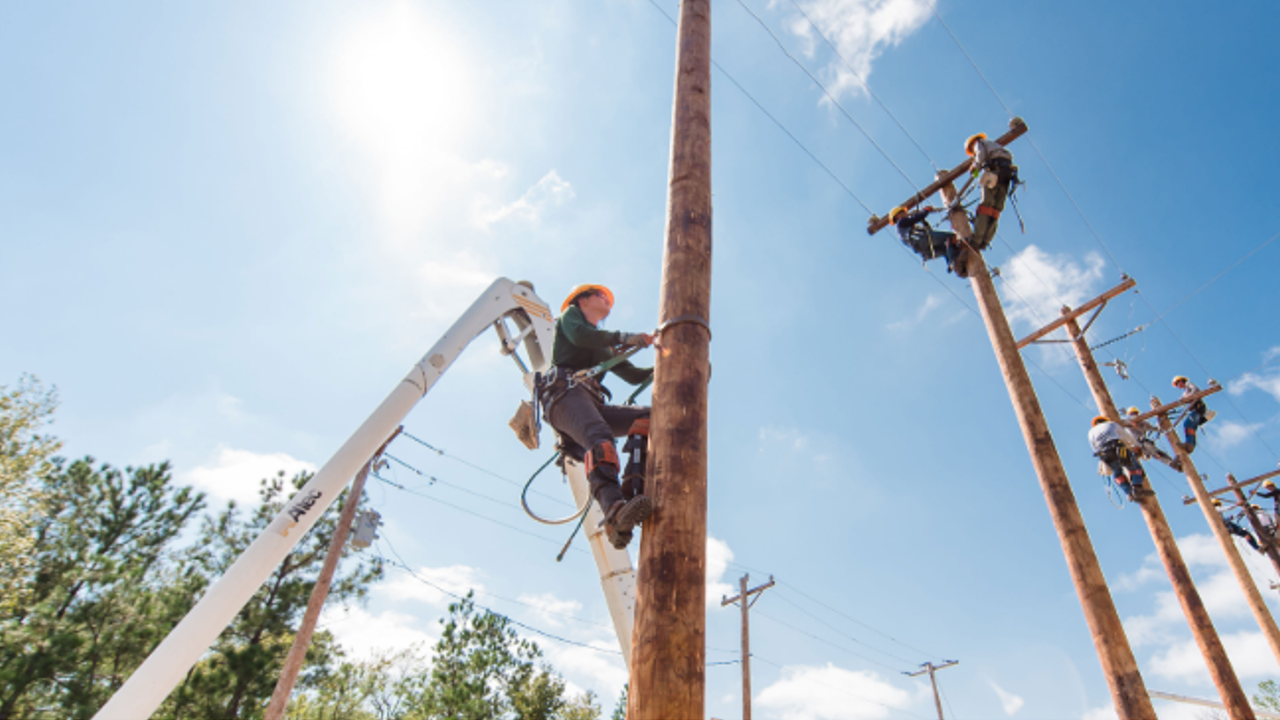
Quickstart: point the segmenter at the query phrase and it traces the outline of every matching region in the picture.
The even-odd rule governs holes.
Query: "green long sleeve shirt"
[[[552,352],[552,364],[573,371],[591,368],[615,356],[612,348],[620,343],[626,332],[601,330],[587,320],[579,307],[573,305],[557,319]],[[640,368],[625,360],[608,370],[627,383],[637,385],[647,380],[652,373],[652,368]]]

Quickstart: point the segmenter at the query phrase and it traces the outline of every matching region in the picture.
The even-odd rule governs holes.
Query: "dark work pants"
[[[592,447],[604,442],[612,443],[614,438],[626,435],[634,421],[650,416],[650,408],[645,406],[619,406],[603,404],[583,385],[578,385],[568,391],[548,411],[546,419],[556,430],[566,435],[589,453]],[[624,499],[616,473],[610,476],[594,471],[588,478],[591,493],[604,512],[616,501]]]

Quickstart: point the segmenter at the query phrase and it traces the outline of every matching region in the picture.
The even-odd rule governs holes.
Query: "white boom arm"
[[[497,330],[505,354],[512,355],[522,370],[527,388],[533,387],[533,373],[548,370],[554,333],[553,316],[548,306],[537,297],[530,285],[499,278],[476,300],[319,471],[295,494],[268,526],[101,709],[93,720],[137,720],[153,713],[335,499],[360,467],[364,465],[474,338],[491,326]],[[592,507],[586,521],[593,551],[625,661],[629,660],[636,577],[628,554],[606,545],[596,527],[601,517],[598,508]],[[585,502],[588,487],[580,464],[569,461],[566,465],[578,506]],[[530,362],[527,367],[517,353],[522,341]],[[505,323],[509,319],[516,325],[514,335]]]

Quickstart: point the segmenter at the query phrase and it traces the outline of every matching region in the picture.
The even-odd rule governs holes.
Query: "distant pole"
[[[1137,501],[1177,598],[1221,695],[1226,698],[1236,693],[1247,708],[1247,701],[1237,679],[1226,658],[1224,649],[1178,547],[1153,487],[1149,481],[1145,492],[1140,494]],[[1084,373],[1099,413],[1115,423],[1121,422],[1112,397],[1072,310],[1064,307],[1062,311],[1068,336]],[[1280,634],[1234,545],[1226,535],[1226,530],[1219,521],[1213,530],[1224,550],[1260,626],[1274,648],[1280,647]],[[1212,670],[1219,661],[1224,668]]]
[[[403,430],[401,426],[377,451],[371,459],[360,469],[351,486],[325,557],[320,574],[314,586],[300,626],[286,659],[282,672],[264,715],[264,720],[282,720],[287,704],[304,660],[340,558],[368,475],[374,463],[378,461],[388,444]]]
[[[1280,552],[1277,548],[1277,540],[1274,533],[1267,532],[1258,519],[1242,489],[1231,474],[1226,474],[1229,489],[1233,490],[1238,500],[1242,505],[1249,519],[1252,526],[1260,541],[1266,540],[1261,543],[1265,554],[1271,562],[1276,571],[1280,574]],[[1276,657],[1280,662],[1280,651]],[[1277,647],[1273,646],[1274,653]]]
[[[747,589],[749,574],[744,574],[740,579],[740,594],[731,598],[722,598],[721,607],[737,602],[741,605],[741,652],[743,708],[743,720],[751,720],[751,695],[749,629],[749,609],[754,604],[754,600],[749,600],[750,596],[759,594],[776,584],[771,576],[769,582],[750,590]]]
[[[660,307],[660,340],[663,348],[656,360],[647,486],[655,501],[655,511],[643,528],[638,563],[638,590],[630,669],[629,720],[666,720],[705,717],[705,595],[707,499],[707,386],[710,376],[711,185],[710,0],[682,0],[678,25],[675,86],[667,214]]]
[[[1044,495],[1107,682],[1120,720],[1151,720],[1155,713],[1095,553],[1068,479],[985,262],[978,251],[969,250],[967,272],[1032,461]],[[969,238],[970,230],[962,209],[951,212],[953,226],[961,237]],[[941,189],[943,199],[949,206],[955,201],[955,186],[949,184]]]
[[[927,672],[931,681],[938,717],[939,720],[945,720],[940,694],[936,680],[935,672],[958,664],[958,661],[946,661],[943,665],[935,666],[931,662],[921,663],[925,669],[914,673],[903,673],[911,677],[915,677]]]
[[[1202,621],[1193,620],[1184,603],[1194,636],[1210,672],[1211,677],[1232,720],[1253,720],[1255,716],[1253,711],[1206,612]],[[1161,413],[1158,417],[1159,425],[1180,461],[1185,475],[1212,530],[1220,543],[1227,532],[1190,457],[1182,448],[1176,432],[1167,416]],[[1162,405],[1154,395],[1151,400],[1152,408]],[[1200,613],[1204,612],[1201,604]]]

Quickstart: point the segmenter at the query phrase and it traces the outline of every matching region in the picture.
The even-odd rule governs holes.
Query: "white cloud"
[[[933,293],[929,293],[921,306],[916,312],[912,318],[908,318],[889,324],[887,327],[892,330],[907,329],[921,322],[935,309],[943,304],[943,299],[941,295]]]
[[[361,659],[370,659],[379,651],[405,649],[415,645],[421,645],[428,648],[438,639],[418,626],[419,620],[414,616],[388,610],[374,615],[360,607],[328,606],[321,614],[319,627],[331,632],[350,656]]]
[[[799,451],[805,449],[809,444],[809,438],[796,428],[762,427],[758,435],[762,445],[761,449],[763,452],[765,444],[778,444],[789,446],[791,450]]]
[[[282,469],[288,478],[301,471],[313,472],[317,469],[314,464],[294,458],[285,453],[269,453],[263,454],[218,445],[212,460],[204,465],[196,467],[183,475],[182,479],[213,497],[225,500],[233,500],[242,505],[253,505],[257,503],[261,479],[275,477]]]
[[[1063,304],[1075,307],[1092,296],[1096,283],[1102,278],[1105,264],[1101,256],[1092,252],[1086,255],[1082,266],[1066,255],[1049,255],[1034,245],[1028,245],[1025,249],[1011,257],[1000,269],[1008,293],[1005,298],[1006,311],[1011,324],[1023,323],[1030,329],[1035,329],[1058,318]]]
[[[1022,697],[1013,694],[1006,691],[1002,688],[993,680],[988,680],[988,683],[998,696],[1000,700],[1002,708],[1006,715],[1013,716],[1024,706],[1025,702]]]
[[[406,573],[398,574],[395,578],[383,583],[383,590],[389,598],[396,600],[414,600],[434,606],[444,607],[454,601],[453,597],[427,584],[423,580],[457,595],[464,595],[471,589],[483,593],[484,587],[479,579],[480,573],[478,569],[463,565],[455,565],[446,567],[434,568],[423,566],[414,571],[416,578]]]
[[[1080,720],[1118,720],[1118,716],[1114,709],[1114,705],[1107,705],[1090,709],[1081,715]]]
[[[1280,669],[1262,633],[1255,631],[1244,631],[1220,636],[1231,664],[1238,677],[1263,679],[1276,676]],[[1202,655],[1193,639],[1171,644],[1164,652],[1154,655],[1148,664],[1150,672],[1169,681],[1202,686],[1211,686],[1211,681]]]
[[[706,584],[706,602],[709,607],[719,607],[722,597],[730,596],[738,593],[736,587],[721,581],[728,568],[728,564],[734,559],[734,554],[726,542],[708,535],[706,553],[707,561]]]
[[[1230,393],[1238,396],[1250,389],[1258,389],[1268,393],[1280,403],[1280,369],[1267,372],[1248,372],[1229,382],[1227,388]],[[1267,353],[1269,357],[1278,348],[1274,348]]]
[[[1212,432],[1203,434],[1205,438],[1215,449],[1222,450],[1229,449],[1238,445],[1264,425],[1260,423],[1247,424],[1225,420],[1211,424]]]
[[[549,593],[534,595],[528,593],[519,595],[518,600],[523,603],[533,606],[538,617],[545,624],[561,627],[566,624],[567,616],[573,616],[582,610],[582,604],[575,600],[562,600]]]
[[[518,199],[506,205],[493,209],[487,209],[485,203],[481,202],[475,209],[475,222],[480,227],[486,229],[498,222],[510,217],[534,224],[539,222],[547,208],[562,205],[575,197],[571,184],[560,177],[553,168]]]
[[[912,702],[909,693],[891,685],[872,672],[844,670],[829,663],[825,667],[789,666],[783,668],[781,678],[763,690],[755,699],[756,706],[773,711],[774,717],[784,717],[790,720],[872,720],[887,717],[894,711],[906,708]]]
[[[848,65],[839,58],[832,57],[826,73],[834,79],[827,85],[836,98],[844,94],[855,95],[866,92],[860,79],[868,82],[874,61],[888,48],[897,45],[925,24],[932,13],[927,0],[809,0],[800,4],[807,16],[836,48]],[[805,53],[811,56],[820,41],[804,17],[796,15],[789,24],[789,30],[805,42]]]
[[[593,648],[599,648],[602,652],[589,648],[559,643],[531,634],[529,638],[537,643],[543,650],[547,661],[559,672],[567,676],[577,677],[598,694],[606,708],[610,706],[623,686],[629,679],[620,655],[615,654],[618,650],[618,641],[612,633],[606,638],[582,640]]]

